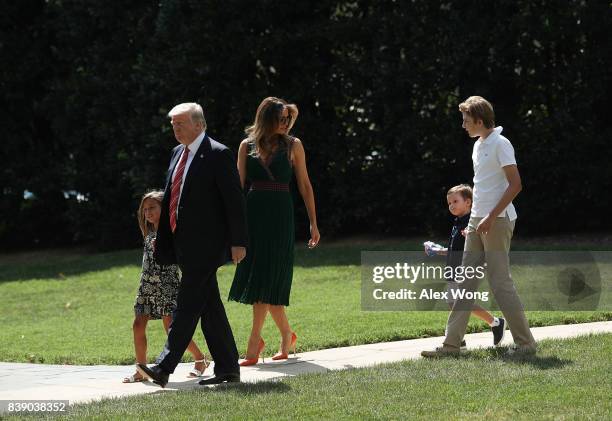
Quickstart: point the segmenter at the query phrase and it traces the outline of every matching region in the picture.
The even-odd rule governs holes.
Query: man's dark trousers
[[[177,299],[177,306],[173,314],[173,320],[169,332],[167,342],[158,359],[160,367],[169,373],[173,373],[190,341],[195,331],[199,320],[206,341],[214,361],[214,371],[216,375],[239,373],[238,361],[239,357],[234,339],[219,292],[216,275],[216,269],[212,269],[209,273],[203,276],[201,272],[197,271],[193,274],[188,271],[182,272],[181,284]]]

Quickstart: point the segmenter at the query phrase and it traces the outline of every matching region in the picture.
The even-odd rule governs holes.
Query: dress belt
[[[254,191],[270,191],[289,192],[289,183],[283,183],[272,181],[252,181],[250,189]]]

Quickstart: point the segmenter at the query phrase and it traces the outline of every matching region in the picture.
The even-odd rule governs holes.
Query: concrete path
[[[69,400],[71,404],[107,398],[157,392],[161,390],[158,386],[150,382],[127,384],[121,383],[122,378],[134,372],[133,366],[78,366],[13,363],[0,363],[0,400],[47,400],[52,399]],[[268,361],[255,366],[242,368],[241,377],[243,382],[257,382],[302,374],[371,366],[378,364],[420,358],[419,352],[426,349],[432,349],[441,344],[443,338],[435,337],[321,350],[297,354],[296,358],[278,362]],[[612,321],[532,328],[535,340],[568,338],[583,335],[603,333],[612,333]],[[193,365],[185,363],[178,366],[165,390],[181,390],[198,388],[197,381],[185,377]],[[492,342],[492,336],[490,332],[465,335],[468,348],[489,347]],[[503,344],[512,344],[511,336],[508,330]],[[205,377],[212,375],[212,366],[205,372]]]

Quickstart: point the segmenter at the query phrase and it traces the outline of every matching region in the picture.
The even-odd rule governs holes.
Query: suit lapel
[[[186,175],[185,181],[181,195],[181,200],[189,190],[190,186],[191,186],[193,177],[190,176],[196,173],[203,164],[207,156],[211,150],[210,139],[206,133],[190,165]]]
[[[182,145],[178,145],[174,150],[172,158],[170,164],[167,177],[166,184],[166,191],[170,188],[172,180],[172,176],[174,172],[176,166],[178,162],[181,155],[182,147]]]

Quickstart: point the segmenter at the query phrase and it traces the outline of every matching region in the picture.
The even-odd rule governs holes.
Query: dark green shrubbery
[[[517,200],[522,234],[610,229],[606,203],[610,190],[611,132],[609,121],[611,39],[606,33],[612,21],[609,2],[491,1],[450,2],[414,1],[352,1],[283,2],[142,0],[125,3],[27,0],[2,3],[0,17],[0,77],[2,112],[2,190],[0,234],[2,248],[92,243],[107,248],[134,246],[140,241],[134,212],[145,189],[161,187],[171,147],[175,144],[165,114],[176,102],[197,101],[204,106],[211,136],[236,148],[262,97],[281,96],[300,106],[300,116],[293,132],[304,141],[316,195],[321,230],[324,236],[369,233],[407,235],[432,231],[445,232],[449,224],[444,192],[454,184],[471,181],[471,142],[462,131],[457,104],[469,95],[479,94],[494,102],[498,122],[514,145],[525,188]],[[299,208],[298,236],[307,234],[304,207]]]

